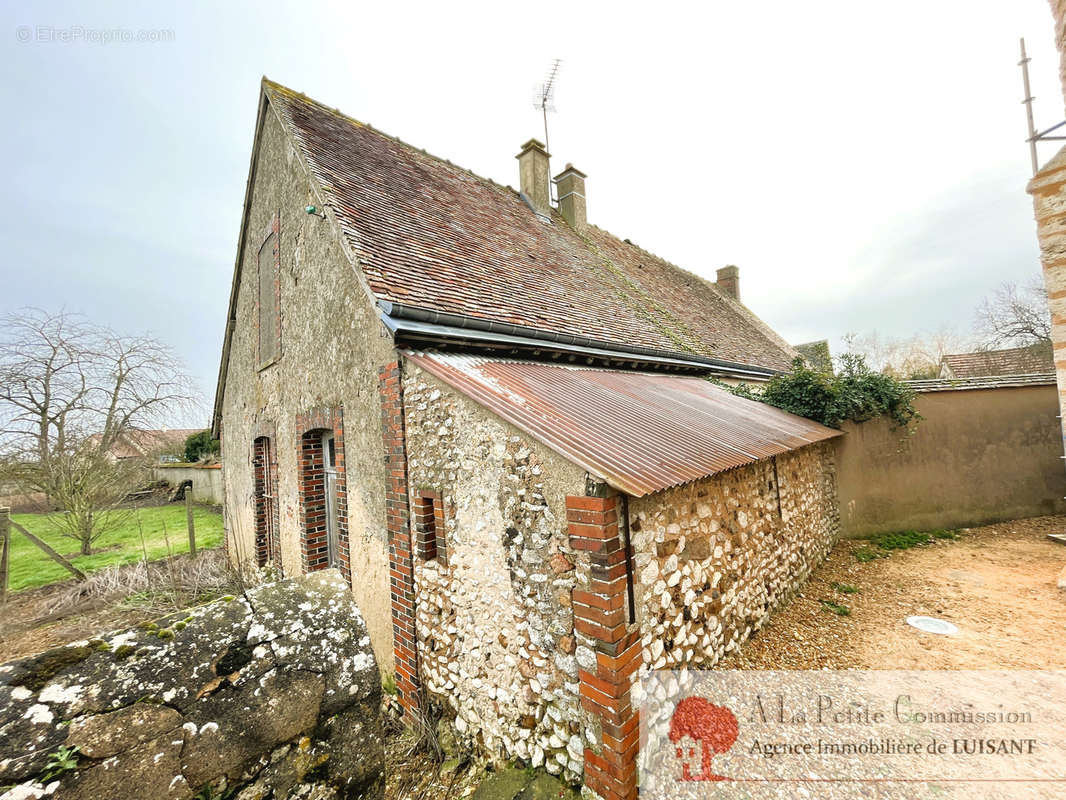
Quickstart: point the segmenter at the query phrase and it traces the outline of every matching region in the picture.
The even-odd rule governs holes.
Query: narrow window
[[[279,307],[278,244],[278,234],[272,231],[259,250],[258,259],[258,302],[259,364],[262,368],[277,359],[279,339]]]
[[[628,495],[620,495],[619,526],[623,537],[624,555],[626,568],[627,610],[627,622],[631,624],[636,622],[636,610],[635,606],[633,549],[631,541],[631,530],[629,512]]]
[[[340,556],[338,524],[337,483],[338,479],[335,438],[333,431],[328,431],[322,434],[322,447],[324,466],[324,486],[326,521],[327,557],[329,567],[338,567],[340,563]]]
[[[439,496],[434,493],[426,492],[415,498],[414,518],[416,537],[416,552],[423,561],[437,560],[440,564],[446,563],[446,545],[444,537],[444,529],[443,508]]]

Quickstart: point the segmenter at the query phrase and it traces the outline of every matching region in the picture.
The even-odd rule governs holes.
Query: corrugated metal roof
[[[406,353],[412,362],[615,488],[638,497],[837,436],[842,432],[764,404],[737,397],[701,378],[589,368],[566,365],[437,353]]]
[[[1049,385],[1056,385],[1056,377],[1054,372],[1039,374],[1008,375],[951,379],[951,378],[906,381],[907,385],[917,392],[921,393],[947,391],[1006,388],[1015,387]]]

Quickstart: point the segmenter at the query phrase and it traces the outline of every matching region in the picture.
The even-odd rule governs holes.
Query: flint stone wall
[[[762,461],[672,489],[630,500],[629,508],[635,571],[634,591],[645,669],[709,668],[761,626],[772,610],[788,600],[830,549],[839,531],[839,514],[836,496],[836,450],[834,441],[810,446],[775,457]]]
[[[339,571],[329,570],[252,589],[247,594],[169,616],[133,630],[59,648],[0,666],[0,787],[8,789],[0,798],[138,799],[191,798],[206,787],[237,800],[382,798],[384,785],[380,678],[365,624]],[[47,781],[41,776],[58,747],[79,749],[77,769]]]
[[[580,706],[578,670],[580,660],[595,664],[595,656],[574,630],[571,593],[589,582],[589,557],[569,547],[565,496],[585,493],[585,472],[412,365],[404,383],[409,483],[413,503],[421,492],[436,492],[443,507],[447,559],[424,560],[415,555],[416,621],[421,679],[430,697],[447,707],[460,743],[495,757],[519,759],[575,782],[584,770],[584,748],[601,746],[598,722]]]

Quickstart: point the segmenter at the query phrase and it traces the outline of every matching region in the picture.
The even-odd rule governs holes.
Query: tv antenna
[[[1022,101],[1026,108],[1028,130],[1029,136],[1026,140],[1029,144],[1033,176],[1037,173],[1039,166],[1037,151],[1037,141],[1066,140],[1066,136],[1054,136],[1048,135],[1066,125],[1066,119],[1041,132],[1037,132],[1034,123],[1032,104],[1035,98],[1031,95],[1028,65],[1031,60],[1027,55],[1024,38],[1020,38],[1020,45],[1021,59],[1018,63],[1022,70],[1024,97]]]
[[[555,85],[562,59],[556,58],[552,63],[543,82],[534,88],[533,104],[535,109],[542,111],[544,123],[544,129],[545,149],[550,153],[548,134],[547,112],[557,112],[554,103],[554,95]]]

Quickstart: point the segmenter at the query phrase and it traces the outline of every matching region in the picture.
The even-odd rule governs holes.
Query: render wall
[[[709,668],[762,625],[771,611],[789,598],[829,550],[839,530],[834,443],[828,441],[775,457],[770,459],[628,502],[635,571],[634,597],[645,666],[652,669]]]
[[[227,537],[231,547],[245,560],[254,555],[254,479],[252,465],[253,440],[263,432],[271,432],[276,450],[282,563],[286,576],[301,572],[300,515],[298,493],[300,445],[295,418],[314,409],[343,407],[350,564],[355,598],[365,617],[379,665],[391,672],[393,657],[384,500],[385,470],[382,458],[381,412],[377,367],[396,358],[370,300],[333,232],[331,220],[305,213],[306,205],[322,203],[313,193],[295,149],[289,144],[272,109],[267,108],[256,160],[238,294],[236,323],[232,338],[223,408],[222,435]],[[275,213],[279,214],[281,355],[273,365],[258,370],[257,337],[258,249]]]
[[[221,468],[217,466],[153,466],[152,472],[154,479],[165,481],[172,487],[176,487],[186,481],[192,481],[192,497],[195,502],[222,506],[224,494],[223,481]]]
[[[438,494],[442,505],[447,558],[427,561],[415,554],[416,624],[422,685],[436,701],[450,706],[459,735],[492,755],[526,760],[575,781],[582,773],[584,748],[598,742],[598,730],[580,706],[578,660],[596,659],[575,634],[571,597],[574,587],[588,583],[589,557],[570,548],[565,497],[585,494],[585,472],[408,362],[404,382],[409,488],[412,504],[426,491]]]
[[[959,390],[919,393],[914,404],[924,418],[912,436],[905,438],[884,419],[845,425],[846,435],[841,443],[839,479],[842,534],[846,536],[863,536],[890,531],[947,529],[1039,515],[1066,513],[1066,472],[1062,467],[1058,393],[1054,385],[971,390]]]

